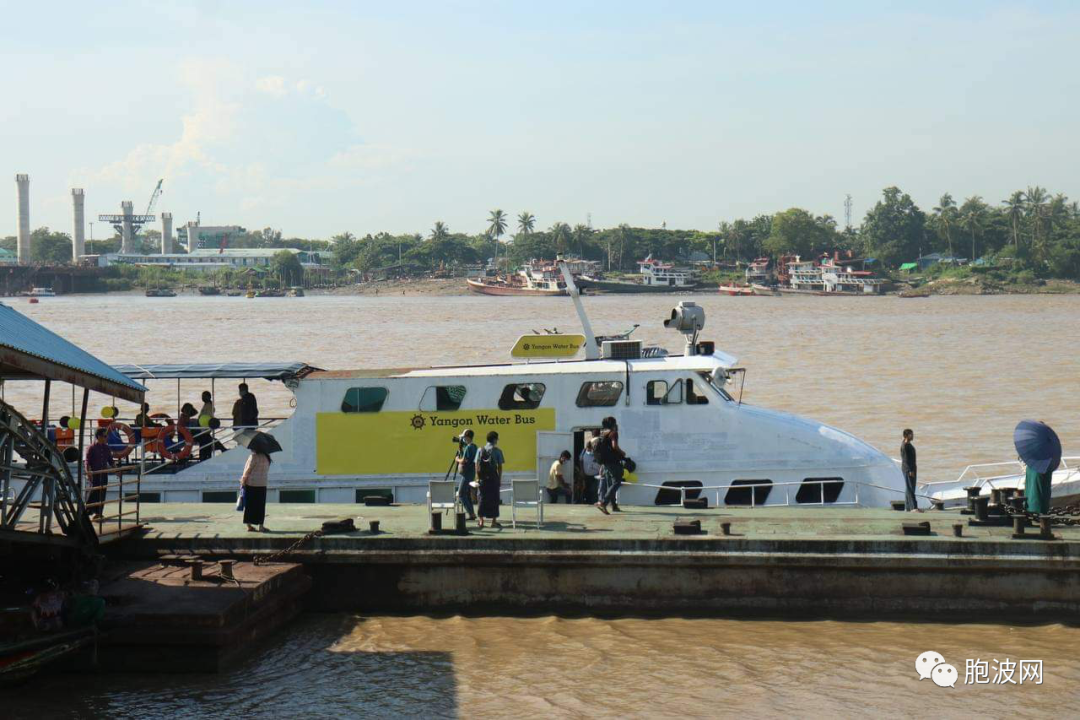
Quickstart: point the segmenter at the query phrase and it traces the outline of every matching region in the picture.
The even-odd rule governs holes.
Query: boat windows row
[[[708,397],[694,378],[676,380],[654,380],[646,383],[646,405],[708,404]],[[499,397],[498,406],[500,410],[531,410],[540,406],[547,387],[542,383],[513,383],[505,386]],[[620,381],[587,381],[582,384],[576,398],[576,406],[582,408],[615,406],[623,395],[624,383]],[[382,386],[348,388],[341,404],[341,413],[375,413],[380,411],[388,398],[389,390]],[[467,392],[465,385],[428,386],[421,399],[419,409],[423,411],[456,411],[461,407]]]

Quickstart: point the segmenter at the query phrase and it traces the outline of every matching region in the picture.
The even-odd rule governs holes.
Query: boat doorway
[[[574,492],[574,501],[580,503],[594,503],[598,501],[597,492],[600,483],[596,478],[586,475],[582,467],[581,458],[586,442],[595,436],[599,437],[601,427],[592,427],[574,428],[573,434]]]

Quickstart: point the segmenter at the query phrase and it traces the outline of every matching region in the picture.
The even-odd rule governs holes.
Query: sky
[[[928,210],[943,192],[1000,202],[1013,190],[1036,184],[1078,198],[1080,4],[1065,2],[653,2],[477,2],[462,0],[434,2],[184,2],[0,2],[0,170],[7,175],[8,201],[0,201],[0,236],[16,234],[16,172],[31,176],[31,225],[71,232],[71,187],[85,188],[87,218],[118,211],[123,199],[143,212],[158,178],[165,180],[157,211],[172,211],[176,226],[201,215],[203,224],[279,228],[287,236],[324,238],[342,232],[426,232],[440,219],[455,232],[480,232],[491,209],[535,214],[539,229],[558,222],[715,230],[717,222],[798,207],[844,220],[844,195],[852,194],[856,225],[886,186],[897,185]]]

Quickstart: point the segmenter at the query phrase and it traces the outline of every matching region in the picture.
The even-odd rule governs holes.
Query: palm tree
[[[956,216],[957,212],[955,202],[949,193],[945,193],[939,200],[939,205],[934,208],[935,218],[935,222],[938,227],[943,230],[946,237],[950,256],[954,255],[951,240],[951,232],[950,227]]]
[[[497,255],[500,237],[504,234],[507,226],[506,214],[500,209],[490,210],[489,219],[488,235],[494,238],[495,244],[495,254],[494,261],[497,268]]]
[[[579,245],[579,255],[584,259],[584,242],[592,235],[593,231],[591,227],[585,224],[578,223],[573,229],[573,236]]]
[[[518,226],[520,234],[526,237],[535,229],[536,217],[527,211],[523,211],[518,216]]]
[[[1042,228],[1043,218],[1045,214],[1048,195],[1045,189],[1038,186],[1029,187],[1025,193],[1027,212],[1029,221],[1032,225],[1033,237],[1032,243],[1042,248]]]
[[[1015,191],[1003,203],[1006,207],[1006,212],[1010,221],[1014,243],[1014,247],[1018,247],[1019,227],[1019,223],[1022,217],[1025,203],[1025,194],[1021,191]]]
[[[570,238],[571,230],[569,225],[563,222],[557,222],[551,227],[550,232],[554,241],[557,254],[562,254],[565,250],[567,243]]]
[[[717,238],[724,240],[724,246],[725,260],[727,253],[727,240],[732,234],[733,228],[730,222],[726,221],[721,221],[718,225],[719,234],[713,241],[713,264],[716,265],[717,259]]]
[[[441,241],[447,239],[449,236],[449,230],[447,225],[442,221],[437,221],[434,226],[430,238],[433,241]]]
[[[980,196],[974,196],[966,200],[959,210],[961,227],[970,232],[972,241],[972,263],[977,259],[976,246],[976,234],[982,231],[985,224],[986,214],[986,206]]]

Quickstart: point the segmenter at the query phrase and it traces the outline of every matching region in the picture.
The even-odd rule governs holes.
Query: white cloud
[[[418,154],[414,150],[379,144],[355,144],[330,158],[329,163],[333,167],[371,170],[384,169],[395,167],[409,167],[411,162]]]
[[[278,76],[265,76],[257,80],[255,86],[258,91],[275,96],[283,96],[287,94],[286,82],[284,77]]]

